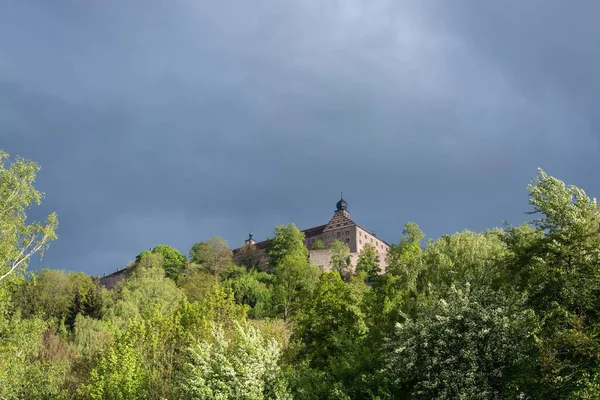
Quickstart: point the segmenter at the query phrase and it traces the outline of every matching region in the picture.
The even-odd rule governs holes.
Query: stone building
[[[326,224],[311,228],[302,231],[305,235],[305,244],[309,251],[310,260],[321,267],[325,270],[329,270],[330,256],[329,245],[336,240],[343,242],[349,247],[352,267],[355,267],[360,253],[364,246],[368,244],[372,245],[378,254],[382,271],[386,270],[386,259],[388,250],[391,246],[386,242],[351,220],[347,202],[342,198],[336,205],[336,210],[330,221]],[[251,247],[260,250],[265,250],[269,241],[256,242],[251,233],[249,237],[245,242],[245,247],[234,250],[234,254],[240,254],[243,248]],[[314,244],[320,240],[325,244],[325,249],[313,249]]]

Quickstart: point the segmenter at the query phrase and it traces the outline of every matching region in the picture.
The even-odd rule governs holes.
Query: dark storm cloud
[[[37,185],[48,194],[41,212],[58,211],[61,235],[43,260],[43,266],[103,273],[123,266],[144,248],[167,242],[185,252],[195,242],[215,234],[225,237],[233,248],[242,242],[251,227],[258,238],[268,237],[275,225],[294,221],[301,229],[328,222],[340,191],[344,191],[355,220],[388,241],[397,241],[405,221],[416,221],[433,237],[467,228],[477,230],[500,225],[505,220],[520,224],[528,207],[525,186],[540,167],[595,194],[594,170],[598,168],[597,116],[598,102],[599,27],[593,22],[593,1],[586,9],[542,3],[502,2],[284,2],[276,1],[210,3],[191,1],[68,2],[7,2],[0,19],[0,149],[36,160],[43,166]]]

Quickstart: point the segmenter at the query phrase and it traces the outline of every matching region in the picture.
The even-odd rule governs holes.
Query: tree
[[[336,240],[330,244],[330,266],[333,271],[337,271],[345,282],[350,279],[351,273],[350,269],[351,265],[350,250],[347,245],[342,242],[338,240]]]
[[[118,335],[114,343],[102,354],[97,366],[90,373],[90,383],[79,388],[78,394],[94,400],[107,399],[122,400],[133,399],[133,400],[146,398],[143,392],[143,384],[147,373],[141,366],[142,355],[138,347],[139,338],[130,332],[126,331]]]
[[[419,290],[436,290],[445,291],[454,283],[469,282],[473,285],[502,285],[502,261],[507,254],[507,250],[504,240],[504,230],[496,229],[480,233],[472,232],[467,230],[450,235],[444,235],[436,241],[429,241],[425,251],[420,260]]]
[[[22,319],[18,311],[7,320],[0,319],[0,398],[13,400],[24,399],[42,399],[63,398],[62,387],[66,379],[70,374],[70,361],[67,357],[55,359],[49,356],[49,350],[44,348],[44,336],[48,331],[48,324],[39,318]]]
[[[600,212],[595,199],[590,199],[583,190],[574,186],[570,186],[540,170],[540,175],[528,186],[530,202],[534,209],[528,214],[539,214],[540,218],[533,220],[529,225],[535,230],[531,231],[509,229],[508,245],[519,257],[512,260],[520,288],[528,290],[532,306],[541,311],[546,311],[552,308],[553,301],[560,304],[572,312],[594,319],[600,318],[600,310],[597,306],[600,296],[600,236]],[[522,234],[530,236],[522,240]],[[527,247],[520,248],[521,243]]]
[[[302,343],[302,353],[310,360],[313,367],[322,368],[326,366],[330,358],[339,358],[348,349],[348,345],[358,340],[367,331],[364,319],[364,315],[360,307],[362,299],[362,292],[353,291],[351,286],[343,282],[338,271],[326,272],[321,275],[313,296],[298,322],[294,337]]]
[[[506,243],[511,253],[506,262],[510,282],[519,290],[528,294],[528,303],[543,319],[540,333],[542,388],[541,397],[551,399],[580,398],[597,398],[600,394],[600,388],[597,382],[600,375],[600,346],[598,342],[600,316],[600,213],[595,199],[590,199],[582,189],[570,186],[539,169],[539,174],[528,187],[530,203],[534,209],[528,214],[538,214],[538,218],[526,225],[508,228]]]
[[[185,300],[181,302],[177,311],[178,317],[182,328],[189,336],[199,340],[210,340],[212,327],[218,326],[222,328],[229,338],[235,331],[235,326],[237,322],[246,321],[249,306],[237,304],[235,300],[234,294],[229,288],[225,288],[216,281],[203,298],[198,301],[189,302]]]
[[[361,272],[365,274],[369,282],[373,282],[378,276],[381,270],[380,265],[380,261],[377,253],[374,247],[370,244],[366,244],[360,252],[357,264],[356,271],[357,273],[361,273]]]
[[[42,269],[39,273],[31,275],[31,280],[25,284],[21,285],[13,297],[14,304],[21,309],[25,317],[39,316],[46,320],[53,319],[57,322],[66,317],[73,302],[74,293],[69,274],[63,271],[46,269]]]
[[[229,248],[227,242],[223,239],[214,235],[212,238],[205,242],[196,243],[190,250],[190,261],[199,264],[216,277],[218,277],[232,267],[233,262],[233,258],[232,252]]]
[[[235,337],[229,341],[225,336],[223,331],[218,327],[214,328],[212,341],[199,341],[188,349],[186,362],[182,370],[180,385],[184,398],[189,399],[257,400],[266,399],[291,399],[279,362],[282,347],[274,340],[265,340],[257,329],[246,324],[242,325],[238,323]]]
[[[288,254],[299,259],[308,259],[308,251],[304,243],[305,236],[303,232],[299,231],[294,223],[283,226],[277,226],[275,229],[275,236],[268,240],[267,252],[268,266],[274,270]]]
[[[177,285],[185,294],[189,301],[201,301],[217,282],[217,278],[212,274],[207,271],[198,269],[192,269],[179,277]]]
[[[317,239],[312,245],[312,249],[315,250],[325,249],[326,247],[325,243],[320,239]]]
[[[187,264],[187,259],[184,254],[180,252],[172,247],[167,245],[161,244],[152,249],[152,253],[156,254],[160,254],[163,258],[163,266],[165,273],[167,277],[176,281],[178,277],[185,268]]]
[[[303,386],[302,392],[312,387],[306,398],[365,398],[365,396],[350,396],[348,388],[355,381],[360,381],[359,386],[364,386],[363,373],[373,372],[361,370],[360,358],[363,350],[372,351],[369,344],[362,342],[368,330],[365,321],[365,315],[361,307],[364,293],[368,288],[363,281],[355,277],[348,284],[344,283],[336,270],[322,274],[311,298],[303,304],[302,310],[298,314],[293,335],[294,345],[290,349],[295,349],[294,364]],[[325,383],[322,388],[319,382]]]
[[[308,260],[293,254],[288,254],[279,263],[275,268],[274,299],[277,304],[282,309],[284,322],[286,322],[295,311],[300,300],[309,296],[318,280],[320,274],[320,270],[318,266],[310,264]]]
[[[73,298],[65,322],[70,328],[73,328],[77,315],[88,316],[101,319],[103,311],[103,299],[102,292],[104,288],[100,287],[99,282],[95,282],[88,276],[83,273],[70,273],[71,287]]]
[[[47,320],[52,320],[56,323],[63,321],[71,328],[77,314],[99,316],[102,308],[100,290],[90,277],[82,273],[66,272],[57,270],[43,269],[42,271],[31,276],[31,280],[21,285],[13,296],[14,306],[22,310],[24,317],[39,316]]]
[[[404,236],[400,240],[399,245],[392,245],[389,251],[387,261],[388,264],[387,269],[389,273],[401,277],[407,287],[412,288],[416,286],[417,277],[421,269],[421,261],[422,253],[421,242],[426,236],[416,223],[410,222],[406,222],[403,232]]]
[[[28,259],[34,254],[38,252],[42,255],[52,241],[57,237],[55,231],[58,225],[58,220],[55,213],[50,214],[47,218],[45,226],[35,222],[26,225],[26,211],[33,205],[39,205],[43,196],[41,192],[37,191],[33,186],[39,167],[36,163],[19,158],[7,168],[5,164],[8,158],[8,154],[0,150],[0,282],[4,280],[17,269],[25,267]]]
[[[274,280],[273,274],[251,270],[236,277],[229,279],[224,282],[224,286],[229,288],[233,291],[236,300],[238,304],[246,304],[251,308],[249,312],[249,317],[254,318],[266,317],[272,314],[272,284]]]
[[[118,326],[124,326],[129,320],[136,319],[149,319],[153,313],[157,311],[162,315],[167,315],[173,312],[177,308],[180,301],[185,296],[172,280],[165,277],[164,270],[158,267],[153,268],[140,269],[130,276],[114,294],[115,298],[114,302],[106,311],[106,318],[111,319],[114,324]]]
[[[426,399],[497,399],[518,398],[522,394],[531,395],[532,385],[526,378],[534,376],[536,347],[535,342],[536,319],[534,313],[517,300],[512,301],[486,287],[476,291],[467,284],[459,288],[453,286],[445,299],[440,297],[431,302],[422,302],[419,306],[418,317],[399,323],[395,334],[390,338],[383,374],[389,385],[391,398]]]
[[[154,253],[150,250],[145,250],[140,253],[136,258],[135,262],[128,268],[128,272],[131,274],[135,273],[137,270],[142,269],[158,268],[164,270],[164,259],[162,255],[158,253]]]
[[[242,266],[249,270],[253,269],[257,270],[262,271],[266,270],[266,261],[263,252],[256,247],[255,245],[246,243],[237,253],[234,260],[237,264]]]

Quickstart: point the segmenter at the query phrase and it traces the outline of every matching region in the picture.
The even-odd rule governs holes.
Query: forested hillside
[[[342,257],[333,257],[332,273],[309,263],[302,234],[294,224],[276,227],[265,256],[246,248],[235,260],[225,241],[218,237],[194,245],[186,255],[165,244],[140,253],[127,270],[127,277],[112,290],[103,289],[98,280],[84,274],[55,270],[27,271],[28,259],[47,249],[57,237],[58,217],[52,213],[44,224],[29,223],[27,213],[43,196],[34,188],[37,164],[0,153],[0,399],[548,399],[600,399],[600,215],[596,203],[582,191],[540,171],[528,187],[530,223],[476,232],[465,230],[430,241],[415,223],[407,223],[389,253],[387,274],[378,274],[380,261],[371,247],[362,252],[356,271],[349,271]]]

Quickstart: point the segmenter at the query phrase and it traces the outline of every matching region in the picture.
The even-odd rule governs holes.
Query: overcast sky
[[[355,221],[389,242],[398,243],[405,221],[417,222],[430,238],[466,229],[477,230],[528,220],[527,185],[540,168],[595,197],[599,195],[600,53],[600,1],[460,1],[346,0],[334,1],[70,0],[0,0],[0,149],[38,162],[42,166],[36,186],[47,194],[43,205],[30,214],[39,219],[55,209],[60,220],[59,235],[40,265],[101,275],[122,268],[142,250],[164,242],[187,254],[192,244],[218,234],[233,247],[240,246],[251,228],[259,241],[268,237],[276,225],[295,222],[301,230],[328,222],[342,191]]]

